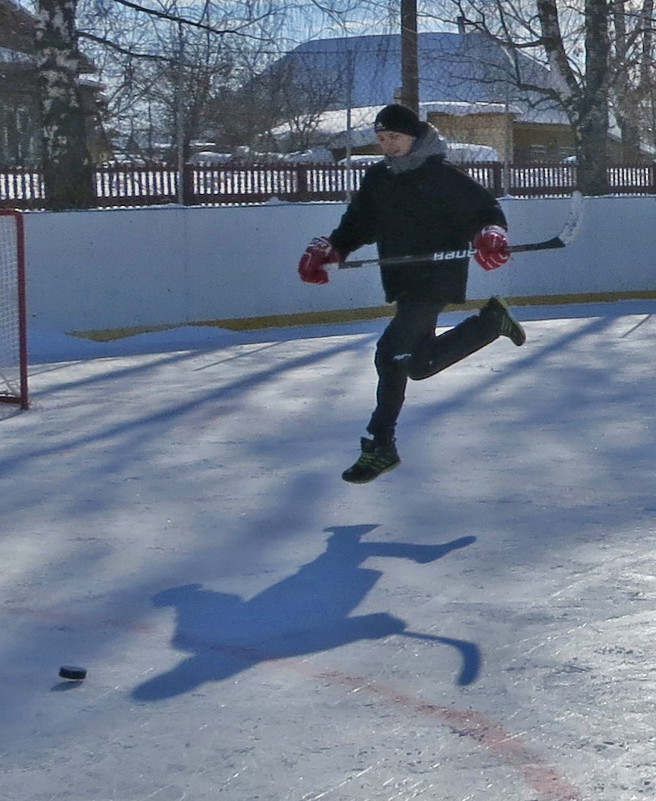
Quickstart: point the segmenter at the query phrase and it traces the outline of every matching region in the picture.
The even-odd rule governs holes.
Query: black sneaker
[[[481,310],[480,316],[491,320],[496,327],[500,335],[508,337],[516,346],[520,346],[524,344],[526,340],[526,334],[524,330],[517,320],[513,317],[505,301],[497,297],[492,297]]]
[[[342,477],[345,481],[352,483],[366,483],[372,481],[382,473],[390,470],[401,463],[393,440],[389,445],[378,445],[372,440],[362,437],[361,442],[361,455],[354,465],[343,472]]]

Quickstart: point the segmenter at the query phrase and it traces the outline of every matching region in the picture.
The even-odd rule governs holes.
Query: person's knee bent
[[[410,353],[397,353],[395,348],[391,348],[386,344],[384,340],[380,340],[377,346],[374,359],[374,364],[379,375],[384,374],[405,374],[407,371],[407,365],[410,359]]]

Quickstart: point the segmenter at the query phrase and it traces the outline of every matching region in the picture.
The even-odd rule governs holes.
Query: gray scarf
[[[446,156],[447,150],[446,142],[432,125],[425,123],[426,129],[424,133],[416,139],[409,153],[405,155],[394,158],[385,157],[385,161],[392,173],[397,174],[418,168],[429,156],[434,155]]]

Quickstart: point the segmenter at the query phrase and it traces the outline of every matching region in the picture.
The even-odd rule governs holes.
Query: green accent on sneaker
[[[520,346],[524,344],[526,340],[526,334],[523,328],[519,323],[512,315],[506,303],[503,299],[493,296],[486,304],[481,311],[481,315],[492,319],[497,327],[499,334],[508,337],[516,346]]]
[[[374,440],[363,437],[361,441],[361,455],[355,463],[342,474],[343,480],[352,483],[366,483],[372,481],[382,473],[392,469],[401,463],[394,443],[384,446],[377,446]]]

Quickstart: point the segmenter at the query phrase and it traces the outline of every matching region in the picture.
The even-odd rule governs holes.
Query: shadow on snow
[[[350,617],[350,612],[360,604],[382,575],[381,571],[360,567],[368,557],[389,557],[409,559],[419,564],[432,562],[475,542],[474,536],[464,537],[442,545],[420,545],[389,542],[361,542],[361,538],[378,525],[332,527],[325,552],[292,575],[271,586],[247,601],[235,594],[211,591],[194,584],[167,589],[154,596],[153,602],[156,607],[170,606],[176,608],[177,622],[171,645],[191,655],[171,670],[154,677],[135,688],[132,696],[139,701],[155,701],[189,692],[207,682],[224,680],[263,662],[317,653],[358,641],[400,635],[449,645],[459,650],[463,663],[456,683],[470,685],[477,677],[480,667],[480,651],[474,643],[409,631],[405,621],[385,612]]]

